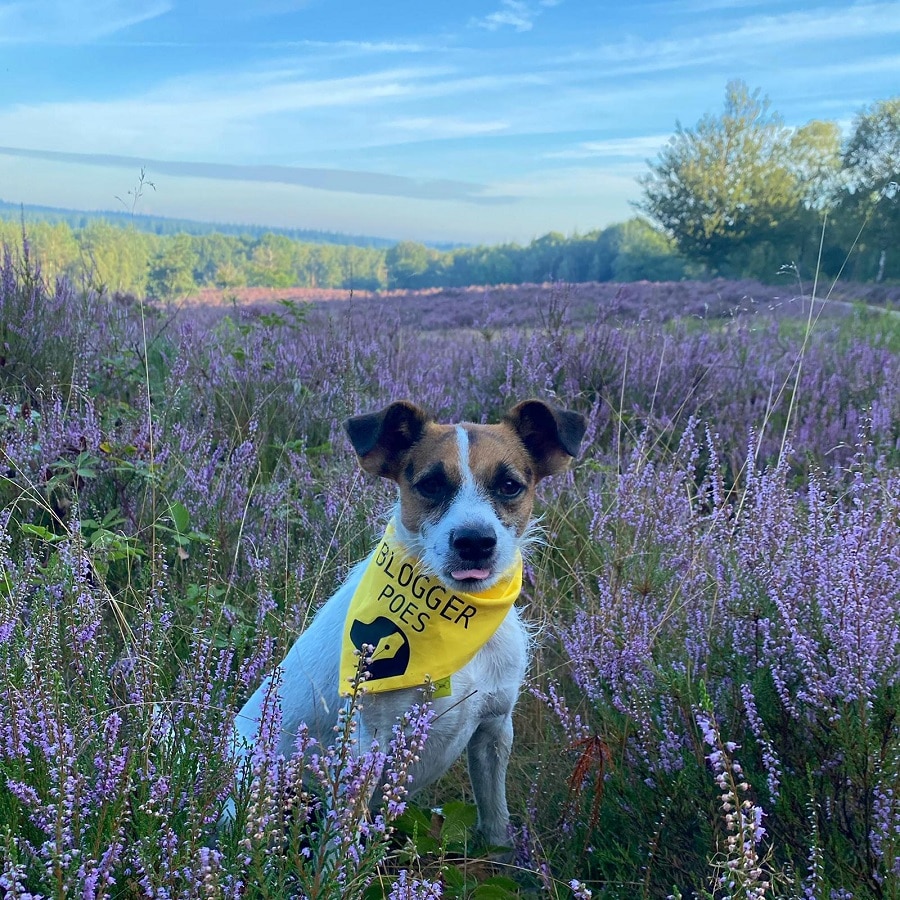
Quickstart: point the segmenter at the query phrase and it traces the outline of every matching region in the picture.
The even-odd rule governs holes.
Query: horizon
[[[135,204],[138,214],[213,223],[325,231],[389,239],[471,244],[524,243],[551,231],[583,233],[632,218],[641,176],[680,123],[690,128],[703,114],[721,112],[727,81],[739,77],[762,92],[790,128],[816,118],[836,121],[846,133],[856,112],[896,93],[900,4],[884,2],[777,3],[772,0],[649,0],[613,10],[579,0],[465,0],[446,9],[404,0],[382,9],[355,1],[327,4],[322,0],[263,0],[247,10],[232,2],[153,0],[40,0],[26,5],[0,2],[0,196],[16,204],[114,212],[134,193],[142,167],[151,183]]]

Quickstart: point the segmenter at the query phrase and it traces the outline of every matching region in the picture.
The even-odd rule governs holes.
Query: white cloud
[[[524,32],[532,30],[535,20],[544,9],[559,5],[563,0],[540,0],[536,3],[525,0],[501,0],[501,8],[483,17],[470,19],[470,27],[477,27],[492,31],[496,31],[504,27],[510,27],[519,32]]]
[[[304,40],[287,40],[278,42],[277,47],[300,47],[326,50],[347,51],[353,54],[401,53],[421,53],[433,51],[435,47],[426,43],[407,41],[376,41],[342,40],[331,41],[302,39]]]
[[[390,67],[347,77],[310,78],[304,69],[274,61],[270,67],[176,78],[140,93],[109,99],[8,105],[5,109],[0,99],[0,135],[14,135],[17,147],[87,153],[108,153],[171,159],[207,159],[215,161],[274,159],[291,162],[305,152],[322,161],[337,140],[358,147],[396,139],[398,122],[406,136],[419,130],[421,137],[456,137],[496,132],[507,126],[499,117],[476,121],[465,115],[432,115],[428,104],[438,99],[498,94],[544,83],[540,75],[528,72],[505,74],[460,74],[455,68],[441,65]]]
[[[31,0],[31,2],[12,2],[0,3],[0,43],[63,44],[77,44],[88,43],[115,33],[135,24],[161,16],[172,8],[171,0]]]
[[[630,138],[619,138],[582,142],[573,147],[544,154],[544,158],[555,159],[582,160],[596,158],[606,158],[645,159],[656,154],[669,138],[669,135],[652,135]]]
[[[457,138],[500,133],[508,129],[509,123],[503,120],[481,121],[473,121],[450,117],[434,117],[424,116],[395,119],[389,122],[388,126],[422,139]]]
[[[595,50],[577,52],[563,57],[560,62],[599,62],[609,65],[608,74],[639,74],[708,66],[714,63],[733,63],[748,56],[748,48],[752,48],[752,56],[758,59],[771,52],[788,53],[785,59],[790,62],[790,52],[805,44],[820,47],[830,42],[842,43],[852,39],[884,39],[887,35],[900,34],[900,4],[893,2],[856,3],[843,8],[815,8],[778,14],[749,16],[727,28],[717,27],[702,28],[702,22],[692,22],[690,31],[683,36],[656,40],[646,40],[633,37],[602,45]]]

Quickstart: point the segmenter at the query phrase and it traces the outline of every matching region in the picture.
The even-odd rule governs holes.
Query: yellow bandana
[[[392,521],[368,565],[352,598],[345,623],[340,664],[340,694],[348,694],[358,666],[358,651],[364,643],[374,647],[364,687],[367,692],[381,692],[434,683],[436,696],[450,695],[450,676],[461,669],[494,634],[520,593],[522,582],[522,560],[518,551],[514,563],[495,586],[475,594],[447,588],[434,576],[425,572],[417,558],[408,554],[397,540]]]

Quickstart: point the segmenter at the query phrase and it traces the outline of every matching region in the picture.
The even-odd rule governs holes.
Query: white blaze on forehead
[[[461,478],[461,487],[475,489],[475,480],[470,466],[469,457],[469,439],[468,434],[463,426],[457,424],[456,428],[457,438],[457,444],[459,455],[459,462]]]
[[[484,485],[479,483],[472,468],[470,454],[470,437],[468,432],[462,425],[457,425],[456,429],[459,460],[460,486],[453,503],[453,507],[459,510],[458,514],[464,518],[476,521],[496,522],[496,516],[486,492]]]

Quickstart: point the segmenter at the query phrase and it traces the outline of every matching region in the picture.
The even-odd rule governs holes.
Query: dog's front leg
[[[505,786],[507,768],[513,741],[513,728],[511,714],[490,717],[481,722],[468,743],[467,752],[468,769],[477,805],[478,815],[477,829],[480,836],[489,846],[504,847],[510,845],[509,820]]]

